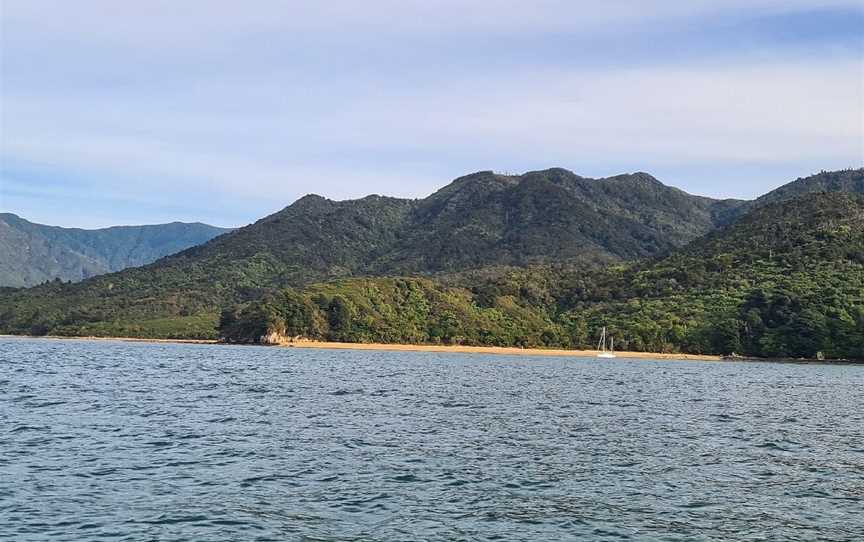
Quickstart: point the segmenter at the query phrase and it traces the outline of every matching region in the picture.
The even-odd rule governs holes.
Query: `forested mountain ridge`
[[[782,357],[864,358],[864,195],[822,194],[762,206],[737,222],[663,258],[610,267],[587,273],[575,269],[545,266],[446,281],[412,278],[357,278],[312,285],[300,290],[290,289],[261,301],[223,311],[219,332],[227,341],[254,342],[267,335],[353,342],[403,342],[537,347],[541,346],[593,348],[599,327],[607,327],[621,349]]]
[[[733,221],[754,205],[736,200],[715,200],[686,194],[643,173],[588,180],[565,170],[553,169],[514,176],[483,172],[462,177],[423,200],[411,200],[374,196],[337,203],[312,194],[253,224],[148,265],[98,277],[76,284],[49,284],[27,290],[0,292],[0,332],[145,336],[150,337],[212,337],[220,309],[253,301],[285,287],[300,288],[318,282],[359,276],[408,275],[483,277],[501,275],[483,270],[500,267],[553,267],[559,271],[582,277],[586,268],[661,256]],[[558,305],[578,291],[578,283],[569,294],[555,293]],[[551,284],[567,282],[557,275],[546,281]],[[462,281],[461,286],[483,286]]]
[[[23,287],[54,279],[78,281],[97,275],[146,264],[165,256],[207,241],[230,230],[199,223],[175,223],[140,226],[120,226],[91,230],[50,226],[33,223],[11,213],[0,213],[0,286]]]
[[[228,253],[234,260],[265,256],[318,275],[317,278],[386,273],[431,273],[476,268],[491,265],[523,265],[531,263],[570,261],[615,261],[657,254],[682,245],[724,223],[729,210],[741,204],[736,200],[715,200],[691,195],[665,185],[645,174],[624,175],[606,179],[586,179],[557,168],[513,177],[483,171],[462,177],[424,199],[414,201],[373,195],[358,200],[334,201],[310,194],[284,209],[215,242],[181,253],[169,261],[209,259]],[[290,284],[307,281],[298,271],[297,277],[285,277]]]
[[[597,180],[586,179],[559,168],[516,176],[480,172],[460,178],[423,200],[409,200],[377,196],[338,202],[314,195],[305,196],[284,209],[253,224],[145,266],[100,276],[72,285],[50,285],[0,296],[0,329],[63,331],[67,333],[212,336],[217,313],[225,304],[248,301],[268,291],[342,277],[388,274],[430,274],[499,265],[523,265],[561,262],[580,264],[612,262],[664,253],[722,224],[724,212],[740,203],[687,195],[642,173]]]
[[[372,262],[368,269],[373,274],[455,271],[492,265],[522,265],[557,262],[584,262],[625,260],[659,254],[681,245],[724,223],[728,211],[741,203],[736,200],[715,200],[690,195],[661,183],[646,173],[622,175],[605,179],[587,179],[562,169],[550,169],[517,176],[498,175],[492,172],[479,172],[459,179],[427,198],[416,203],[398,240],[386,256]]]

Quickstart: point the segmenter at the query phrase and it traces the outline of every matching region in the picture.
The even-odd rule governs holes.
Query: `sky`
[[[716,197],[750,198],[815,171],[864,166],[864,0],[504,0],[496,1],[414,0],[318,1],[154,0],[130,2],[107,0],[0,0],[0,209],[36,222],[72,227],[199,221],[221,226],[241,226],[280,209],[308,192],[343,200],[373,193],[403,197],[424,197],[459,176],[481,170],[515,173],[560,166],[592,178],[642,170],[687,192]]]

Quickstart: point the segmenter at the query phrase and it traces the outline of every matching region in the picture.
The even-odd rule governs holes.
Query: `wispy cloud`
[[[810,170],[858,165],[864,160],[864,44],[859,31],[864,13],[859,1],[677,1],[604,3],[562,2],[388,2],[319,4],[263,0],[246,4],[216,1],[116,3],[11,0],[3,3],[0,115],[0,207],[46,222],[86,226],[171,219],[200,220],[227,225],[250,221],[310,191],[339,199],[373,193],[421,197],[459,174],[478,169],[524,170],[558,165],[596,176],[636,169],[653,171],[684,188],[707,194],[748,197]],[[86,193],[87,200],[71,209],[50,202]]]

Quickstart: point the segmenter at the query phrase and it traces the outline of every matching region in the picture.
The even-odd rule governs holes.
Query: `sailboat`
[[[610,336],[610,348],[608,351],[606,348],[606,339],[607,337],[605,325],[602,329],[600,341],[598,343],[598,348],[599,352],[597,355],[598,358],[616,358],[616,355],[614,353],[614,338]]]

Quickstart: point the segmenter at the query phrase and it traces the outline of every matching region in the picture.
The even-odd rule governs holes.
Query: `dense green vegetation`
[[[122,226],[91,230],[50,226],[32,223],[13,214],[0,213],[0,286],[31,286],[53,279],[79,281],[93,276],[149,263],[165,256],[205,242],[230,230],[197,223],[187,224],[178,222],[167,224],[139,226]]]
[[[682,350],[690,352],[738,353],[776,357],[815,357],[819,351],[830,357],[864,357],[864,197],[842,194],[820,194],[757,209],[737,223],[659,261],[638,263],[620,271],[610,270],[594,275],[590,287],[571,297],[568,317],[595,325],[605,321],[620,337],[622,346],[638,350]]]
[[[313,285],[301,291],[286,290],[277,296],[239,308],[224,310],[221,316],[220,327],[224,338],[237,342],[257,342],[264,335],[274,332],[282,336],[348,342],[468,344],[536,346],[542,344],[559,344],[558,338],[547,336],[556,326],[543,312],[514,297],[498,296],[489,307],[478,304],[473,293],[466,288],[448,287],[436,281],[422,278],[361,278]]]
[[[0,296],[0,332],[31,333],[41,330],[65,334],[122,334],[135,321],[136,336],[157,337],[166,335],[215,336],[215,330],[204,323],[216,320],[222,307],[255,299],[283,288],[352,276],[450,273],[493,265],[528,265],[552,262],[612,262],[659,254],[682,245],[724,223],[741,202],[696,197],[666,186],[644,173],[597,180],[582,178],[564,170],[556,169],[509,177],[486,171],[463,177],[425,199],[415,201],[376,196],[338,203],[318,196],[306,196],[285,209],[255,223],[146,266],[95,277],[77,284],[49,284]],[[177,328],[166,330],[165,320],[177,319]],[[187,326],[190,317],[201,326]]]
[[[864,170],[827,173],[800,180],[754,202],[720,201],[687,195],[642,173],[592,181],[558,169],[516,176],[505,176],[484,172],[461,178],[424,200],[412,201],[376,196],[338,203],[313,195],[255,223],[154,263],[70,284],[55,280],[30,289],[0,289],[0,333],[214,338],[221,314],[222,333],[235,340],[253,340],[269,329],[334,340],[591,347],[600,326],[608,326],[620,347],[641,350],[735,353],[751,355],[860,357],[861,277],[859,199],[821,194],[825,191],[859,192]],[[298,306],[311,327],[301,327],[287,314]],[[795,195],[805,198],[781,205]],[[348,319],[349,328],[333,324]]]
[[[728,222],[742,202],[734,200],[719,201],[690,195],[662,184],[648,174],[639,173],[598,180],[582,178],[562,169],[551,169],[518,176],[507,176],[481,172],[461,178],[429,197],[414,204],[405,227],[385,252],[379,254],[362,270],[363,274],[383,274],[429,272],[454,272],[494,265],[520,266],[557,262],[611,262],[657,255],[680,246]]]
[[[221,335],[234,341],[255,341],[268,333],[347,342],[413,342],[475,345],[593,347],[599,327],[607,326],[621,349],[779,357],[864,358],[864,197],[844,194],[817,194],[801,200],[763,206],[732,225],[665,258],[589,271],[559,266],[466,273],[440,280],[393,278],[351,279],[313,285],[299,291],[293,290],[222,313]]]

